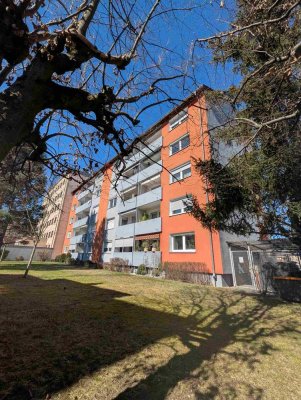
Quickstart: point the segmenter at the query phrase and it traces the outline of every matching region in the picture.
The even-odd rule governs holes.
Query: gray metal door
[[[237,286],[248,285],[253,285],[251,274],[250,265],[249,259],[247,251],[233,251],[232,254],[233,264]]]

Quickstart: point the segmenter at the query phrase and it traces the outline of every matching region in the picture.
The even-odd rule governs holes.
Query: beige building
[[[78,185],[78,183],[71,179],[61,178],[57,183],[52,186],[47,197],[44,202],[45,212],[42,223],[43,225],[43,232],[39,246],[45,246],[53,249],[52,254],[52,260],[58,255],[63,253],[63,249],[64,239],[68,223],[69,214],[72,200],[72,191],[74,191]]]

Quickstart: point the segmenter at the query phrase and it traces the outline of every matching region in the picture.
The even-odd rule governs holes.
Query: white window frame
[[[182,150],[189,147],[190,143],[190,138],[189,133],[187,133],[181,137],[173,142],[169,145],[169,156],[170,156],[174,155],[178,153]],[[184,147],[182,145],[182,140],[186,138],[187,137],[189,137],[189,142],[188,146]],[[177,143],[179,143],[179,150],[173,153],[172,152],[172,146]]]
[[[67,237],[68,239],[71,238],[71,232],[69,232],[71,231],[67,232]]]
[[[104,244],[104,250],[103,248],[104,253],[111,253],[113,248],[113,246],[112,241],[105,241]]]
[[[109,199],[109,206],[108,208],[110,209],[116,207],[117,203],[117,197],[116,197]]]
[[[169,123],[169,131],[173,130],[174,129],[185,121],[188,117],[188,110],[181,110],[178,114],[179,118],[174,121],[175,122]],[[185,111],[185,114],[181,116],[180,116],[183,111]]]
[[[174,216],[184,214],[188,213],[187,212],[185,209],[188,207],[183,204],[183,207],[182,207],[180,212],[178,213],[172,213],[172,203],[183,200],[188,200],[193,196],[190,194],[185,196],[184,196],[170,200],[169,205],[169,216]]]
[[[109,218],[111,219],[107,219],[106,222],[106,230],[110,230],[115,228],[115,218]],[[112,225],[114,226],[109,227],[110,223],[114,224]]]
[[[187,178],[191,176],[191,163],[189,160],[189,162],[182,165],[172,170],[170,174],[170,184],[175,183],[182,180]],[[185,177],[183,177],[183,171],[187,169],[189,166],[190,168],[190,175]],[[179,173],[180,171],[180,178],[178,179],[173,180],[175,174]]]
[[[186,236],[190,235],[194,235],[194,239],[195,237],[195,232],[186,232],[182,233],[178,233],[172,234],[170,236],[170,252],[181,253],[187,253],[187,252],[191,253],[196,252],[196,245],[195,248],[193,249],[186,249]],[[179,249],[174,249],[174,243],[173,239],[178,236],[182,237],[182,239],[183,249],[177,250]],[[196,244],[196,242],[194,243]]]

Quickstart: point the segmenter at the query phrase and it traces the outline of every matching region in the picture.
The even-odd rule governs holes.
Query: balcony
[[[91,199],[92,198],[93,186],[90,187],[86,190],[82,191],[84,192],[79,193],[78,197],[78,201],[82,202],[82,203]]]
[[[76,207],[76,214],[80,214],[80,213],[85,211],[88,212],[90,211],[92,201],[90,200],[81,205]]]
[[[138,266],[142,264],[149,268],[156,268],[158,267],[160,262],[161,262],[161,254],[160,250],[155,252],[145,252],[147,253],[141,252],[114,252],[110,257],[106,257],[107,261],[110,258],[116,257],[124,259],[124,260],[128,260],[130,266]]]
[[[116,229],[116,233],[115,235],[116,239],[121,238],[131,237],[135,235],[140,235],[144,234],[161,232],[161,217],[157,217],[159,218],[150,219],[146,221],[143,221],[135,223],[119,226]]]
[[[74,222],[73,227],[73,229],[79,228],[87,225],[88,223],[89,217],[85,217],[83,218],[82,218]]]
[[[70,240],[70,244],[72,245],[81,244],[79,243],[84,243],[86,240],[87,239],[86,234],[81,234],[83,235],[77,235],[73,236]]]
[[[128,200],[124,202],[120,202],[118,206],[118,212],[121,213],[128,211],[132,209],[146,205],[162,199],[162,188],[160,187],[155,189]]]
[[[128,168],[132,165],[139,161],[147,155],[152,154],[150,153],[154,152],[162,147],[162,142],[163,144],[162,137],[161,135],[160,137],[148,145],[148,147],[144,147],[143,149],[143,153],[139,152],[135,154],[126,161],[126,167]]]
[[[136,174],[130,177],[125,179],[123,178],[118,185],[118,191],[120,192],[125,190],[131,187],[132,186],[137,184],[145,179],[161,173],[162,171],[162,161],[160,160],[156,163],[154,163],[148,167],[140,171]]]

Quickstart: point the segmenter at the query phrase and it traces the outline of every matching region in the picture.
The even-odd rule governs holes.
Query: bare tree
[[[156,38],[155,29],[157,20],[177,11],[184,12],[193,8],[185,0],[182,7],[175,8],[172,0],[166,1],[156,0],[143,2],[126,0],[115,1],[85,0],[68,2],[66,6],[61,0],[0,0],[0,12],[2,19],[0,30],[0,59],[2,66],[0,77],[2,88],[0,95],[0,162],[13,147],[29,143],[32,149],[29,159],[42,162],[60,175],[81,169],[99,168],[99,158],[97,154],[102,145],[110,147],[122,159],[131,149],[128,130],[138,124],[141,113],[153,105],[176,100],[170,97],[161,85],[183,76],[180,59],[175,67],[170,58],[171,51]],[[60,140],[58,145],[53,144],[55,139]]]

